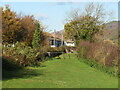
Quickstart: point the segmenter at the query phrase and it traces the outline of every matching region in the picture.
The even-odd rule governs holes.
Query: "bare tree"
[[[86,5],[84,9],[84,10],[79,11],[81,10],[79,9],[75,9],[71,11],[69,16],[67,18],[67,22],[64,26],[65,34],[66,32],[66,37],[68,37],[69,38],[77,41],[77,40],[79,41],[81,39],[92,41],[94,41],[95,40],[94,35],[98,32],[102,30],[103,30],[104,27],[107,19],[105,18],[108,18],[109,14],[105,11],[104,6],[104,5],[100,3],[96,4],[92,3],[90,3]]]
[[[75,9],[71,10],[67,15],[66,20],[68,22],[80,19],[80,17],[84,15],[84,14],[80,12],[80,9]]]
[[[93,3],[88,3],[90,4],[86,5],[85,11],[87,15],[91,15],[94,11],[95,7]]]
[[[87,15],[95,18],[95,20],[97,23],[98,24],[102,24],[107,22],[110,21],[111,18],[113,18],[113,11],[109,12],[106,11],[103,4],[101,3],[94,4],[93,2],[89,3],[85,6],[85,8],[81,10],[82,9],[75,9],[71,10],[70,14],[69,12],[67,17],[66,20],[68,22],[76,20],[79,20],[83,17]]]

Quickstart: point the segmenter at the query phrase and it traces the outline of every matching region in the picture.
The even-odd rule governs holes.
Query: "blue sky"
[[[77,2],[75,3],[71,2],[73,3],[67,2],[3,2],[2,5],[4,8],[5,4],[9,4],[10,8],[14,11],[18,13],[17,14],[21,13],[23,15],[34,15],[36,19],[40,20],[44,26],[45,25],[48,26],[47,31],[54,30],[62,30],[64,27],[65,22],[65,18],[70,11],[77,8],[78,10],[78,7],[81,11],[82,12],[84,7],[85,7],[86,4],[88,4],[88,2],[81,2],[77,3]],[[113,20],[117,20],[118,18],[118,3],[116,2],[102,2],[107,12],[108,11],[113,11],[114,15],[114,18],[110,19]]]

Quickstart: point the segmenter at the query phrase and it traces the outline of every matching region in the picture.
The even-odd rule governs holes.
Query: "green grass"
[[[5,71],[6,75],[3,80],[3,88],[118,88],[118,79],[109,75],[106,73],[100,71],[94,68],[90,67],[86,64],[77,60],[73,53],[69,60],[68,54],[63,57],[66,59],[60,58],[62,59],[55,58],[52,60],[43,62],[41,67],[28,67],[24,70],[16,72],[12,71],[10,72],[6,72]]]

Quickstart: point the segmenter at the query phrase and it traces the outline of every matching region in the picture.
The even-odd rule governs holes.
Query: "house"
[[[74,47],[75,46],[74,41],[70,40],[65,40],[65,44],[66,46],[70,46]]]
[[[59,37],[56,35],[50,33],[46,33],[48,42],[48,46],[49,45],[52,47],[58,47],[62,45],[64,45],[64,41]]]
[[[52,47],[58,47],[62,45],[62,40],[58,37],[53,35],[49,37],[49,45]]]
[[[70,40],[64,40],[63,38],[56,35],[50,33],[46,33],[48,38],[48,43],[51,47],[55,47],[64,46],[62,45],[67,46],[75,46],[74,43],[74,41]]]

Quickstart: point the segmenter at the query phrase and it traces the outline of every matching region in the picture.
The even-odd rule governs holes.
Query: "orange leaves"
[[[26,45],[32,45],[32,43],[31,43],[33,39],[33,34],[36,28],[36,26],[38,22],[33,16],[28,16],[30,15],[26,16],[22,16],[22,17],[17,15],[16,12],[12,11],[11,10],[8,5],[7,5],[5,9],[3,10],[2,8],[2,18],[1,16],[2,20],[1,18],[2,22],[2,40],[3,44],[6,43],[10,43],[8,44],[13,43],[17,43],[15,42],[20,41],[26,43]],[[42,31],[44,28],[41,28]],[[41,40],[43,40],[42,38]]]
[[[21,27],[19,22],[16,17],[16,13],[10,10],[8,5],[7,7],[6,5],[6,9],[2,11],[2,28],[3,36],[2,34],[3,39],[2,37],[3,43],[5,42],[9,43],[13,43],[17,41],[17,37],[16,39],[17,35],[18,29],[19,31]]]

